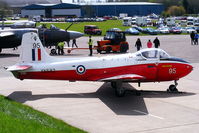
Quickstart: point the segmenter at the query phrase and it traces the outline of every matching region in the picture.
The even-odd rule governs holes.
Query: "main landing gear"
[[[114,87],[116,96],[121,97],[123,97],[124,96],[126,92],[125,88],[122,87],[122,82],[120,81],[116,81],[118,82],[111,82],[111,85],[113,89]]]
[[[115,81],[111,82],[112,89],[113,87],[115,90],[115,95],[118,97],[123,97],[125,94],[127,90],[127,88],[126,90],[123,86],[122,88],[122,83],[124,82],[121,81]],[[135,90],[137,91],[135,91],[136,96],[140,96],[141,95],[140,91]],[[140,86],[140,83],[139,84]]]
[[[178,89],[176,88],[178,84],[177,81],[178,80],[175,80],[173,85],[172,83],[167,90],[167,92],[178,92]]]

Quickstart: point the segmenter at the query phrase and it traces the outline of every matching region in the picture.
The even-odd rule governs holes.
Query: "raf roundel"
[[[79,65],[76,69],[77,73],[80,74],[84,74],[86,72],[86,68],[82,65]]]

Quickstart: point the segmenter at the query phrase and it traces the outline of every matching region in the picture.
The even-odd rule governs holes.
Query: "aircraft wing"
[[[13,36],[15,34],[12,32],[1,32],[0,35],[0,37],[4,37]]]
[[[145,79],[145,77],[139,75],[133,74],[126,74],[124,75],[120,75],[106,78],[102,79],[99,80],[102,81],[107,81],[120,80],[138,80]]]
[[[19,71],[26,70],[32,67],[33,66],[27,65],[13,65],[15,66],[8,67],[7,70],[10,71]]]

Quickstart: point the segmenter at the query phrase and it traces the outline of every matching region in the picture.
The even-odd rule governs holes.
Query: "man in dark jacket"
[[[72,47],[72,49],[75,45],[77,49],[78,47],[76,43],[76,39],[73,39]]]
[[[140,40],[140,38],[138,38],[135,44],[135,46],[137,49],[138,52],[142,46],[142,44]]]
[[[155,46],[155,48],[158,48],[160,46],[160,42],[157,36],[153,42]]]
[[[191,44],[194,45],[195,43],[194,36],[195,38],[195,33],[192,31],[190,35],[191,40]]]

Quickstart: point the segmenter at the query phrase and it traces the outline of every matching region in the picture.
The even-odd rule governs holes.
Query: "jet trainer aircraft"
[[[66,41],[73,39],[79,38],[80,37],[84,34],[76,31],[71,31],[60,29],[52,25],[50,29],[42,27],[36,28],[21,28],[11,29],[13,28],[8,29],[0,30],[0,54],[2,50],[2,49],[7,48],[12,48],[17,47],[21,44],[22,36],[25,33],[29,32],[33,32],[38,33],[39,37],[44,45],[45,46],[57,46],[58,41],[59,42]]]
[[[93,81],[110,82],[112,87],[115,88],[116,95],[120,97],[125,95],[126,90],[121,86],[125,82],[136,82],[140,85],[141,82],[152,82],[171,81],[175,81],[175,85],[170,85],[169,91],[177,91],[176,87],[177,85],[177,80],[187,75],[192,71],[193,67],[187,62],[182,59],[171,57],[163,50],[154,48],[146,49],[133,53],[100,57],[70,58],[58,58],[48,55],[43,47],[41,42],[39,38],[36,33],[27,33],[23,35],[22,46],[22,52],[20,55],[20,61],[16,64],[7,68],[7,70],[12,72],[15,77],[21,80],[26,79],[34,79],[57,80],[82,81]]]
[[[36,28],[36,22],[32,21],[19,21],[21,22],[16,22],[12,24],[0,24],[0,26],[3,30],[5,28],[3,27],[17,28]]]

